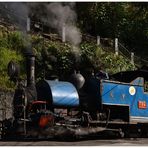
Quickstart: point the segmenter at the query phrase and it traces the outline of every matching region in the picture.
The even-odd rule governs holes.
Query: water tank
[[[53,107],[78,107],[79,105],[79,97],[76,89],[73,84],[69,83],[70,82],[59,81],[43,80],[37,84],[37,88],[38,100],[45,100]]]

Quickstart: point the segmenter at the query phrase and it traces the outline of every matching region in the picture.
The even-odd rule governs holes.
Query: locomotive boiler
[[[69,81],[49,80],[44,79],[39,81],[36,85],[35,80],[35,57],[33,53],[29,52],[25,53],[26,59],[26,63],[27,83],[25,86],[19,79],[13,100],[13,119],[4,121],[3,138],[11,138],[15,139],[20,138],[34,138],[38,139],[43,138],[49,139],[50,138],[78,138],[93,135],[102,135],[103,132],[112,132],[121,137],[129,136],[129,133],[139,133],[142,135],[147,135],[148,111],[147,102],[148,104],[148,96],[144,89],[144,80],[141,76],[146,76],[147,72],[139,70],[135,71],[126,72],[126,74],[122,73],[116,74],[108,77],[107,73],[101,71],[94,75],[93,74],[84,78],[78,71],[71,75]],[[18,75],[17,67],[14,62],[10,62],[8,67],[10,79],[16,78]],[[127,77],[128,74],[129,80]],[[126,81],[123,79],[126,78]]]

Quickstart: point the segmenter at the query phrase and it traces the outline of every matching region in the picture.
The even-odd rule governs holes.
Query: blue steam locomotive
[[[46,138],[81,137],[91,135],[98,135],[106,131],[114,132],[123,137],[129,136],[131,133],[135,133],[141,136],[147,136],[148,112],[148,94],[145,90],[144,84],[144,80],[147,80],[147,71],[141,70],[121,72],[110,76],[107,73],[99,71],[96,75],[93,74],[86,78],[85,78],[79,73],[74,73],[70,78],[69,82],[59,81],[58,79],[50,80],[42,80],[35,84],[34,72],[35,70],[35,56],[31,53],[26,53],[27,81],[27,85],[23,86],[19,81],[13,100],[13,119],[4,121],[3,138],[16,138],[20,137],[27,138]],[[17,67],[14,62],[10,62],[8,66],[8,71],[10,78],[16,78],[18,74]]]

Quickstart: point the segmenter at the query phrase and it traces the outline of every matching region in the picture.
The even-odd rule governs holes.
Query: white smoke
[[[16,2],[13,2],[9,3],[4,3],[0,6],[2,7],[3,4],[4,8],[3,11],[6,11],[7,17],[9,14],[9,20],[14,23],[14,25],[18,26],[19,29],[24,32],[26,31],[26,24],[29,13],[29,8],[27,4],[28,3],[20,3]]]
[[[37,18],[39,19],[50,27],[55,29],[62,38],[62,29],[64,25],[65,27],[65,35],[66,41],[70,42],[74,47],[72,48],[72,52],[76,53],[75,54],[75,55],[80,54],[79,47],[78,49],[80,42],[81,44],[81,33],[79,29],[76,24],[77,19],[77,15],[75,11],[75,3],[70,2],[68,3],[62,3],[58,2],[50,3],[22,3],[15,2],[11,3],[4,3],[4,4],[9,11],[10,15],[10,19],[17,25],[24,34],[26,33],[27,26],[26,21],[27,23],[27,19],[32,10],[32,8],[36,9],[36,15],[41,18]],[[38,15],[39,11],[41,14],[42,15]]]
[[[67,25],[65,26],[66,30],[66,39],[74,45],[76,46],[80,44],[81,42],[81,35],[80,30],[75,26],[71,25]]]
[[[75,3],[70,2],[68,3],[62,3],[59,2],[55,3],[41,3],[42,6],[44,6],[43,9],[46,8],[46,10],[42,10],[42,8],[41,6],[39,11],[46,11],[46,16],[40,16],[42,21],[45,22],[51,27],[55,29],[56,29],[60,36],[62,36],[62,27],[65,26],[65,31],[66,41],[69,41],[72,45],[77,46],[80,44],[81,40],[81,34],[80,30],[76,27],[77,15],[75,11]],[[27,24],[27,19],[29,15],[30,12],[31,14],[31,9],[29,8],[33,7],[39,9],[40,3],[25,3],[19,2],[21,3],[16,2],[12,2],[10,3],[2,3],[1,8],[3,4],[4,5],[6,9],[5,10],[9,15],[10,20],[15,24],[23,31],[27,30],[26,29]]]
[[[79,29],[76,26],[77,17],[76,13],[74,9],[75,5],[74,3],[51,3],[47,5],[46,5],[48,16],[48,24],[52,27],[56,29],[60,35],[61,37],[62,35],[62,27],[65,26],[65,32],[66,40],[70,42],[72,45],[77,46],[80,44],[81,40],[81,33]]]

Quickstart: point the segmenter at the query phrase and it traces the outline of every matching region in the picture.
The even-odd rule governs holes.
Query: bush
[[[21,59],[23,59],[21,55],[16,52],[17,51],[12,50],[2,47],[1,46],[0,53],[0,64],[1,62],[0,67],[0,74],[1,72],[0,81],[0,88],[3,89],[10,89],[15,86],[14,85],[13,83],[9,81],[9,79],[7,75],[7,67],[8,63],[12,60],[18,62],[23,60]]]
[[[77,69],[81,71],[85,71],[87,69],[92,69],[98,71],[100,68],[110,73],[115,73],[120,71],[131,70],[135,68],[128,60],[121,56],[115,56],[113,53],[104,51],[102,48],[93,43],[83,42],[80,46],[75,48],[71,45],[67,43],[62,43],[59,41],[53,41],[47,40],[42,37],[38,35],[29,35],[25,37],[27,38],[22,38],[22,33],[14,31],[16,32],[10,32],[9,35],[1,36],[0,39],[0,71],[1,75],[0,80],[0,88],[9,89],[13,89],[14,85],[9,79],[7,75],[7,66],[10,60],[13,60],[21,64],[22,72],[20,77],[24,77],[25,73],[24,66],[24,60],[22,56],[23,49],[25,44],[30,44],[35,52],[36,56],[36,79],[37,81],[43,78],[48,78],[52,75],[56,75],[62,80],[67,80],[74,69]]]
[[[129,60],[120,55],[118,56],[117,56],[113,53],[109,52],[105,52],[102,48],[96,45],[89,43],[84,43],[81,45],[82,53],[82,58],[81,64],[84,69],[87,67],[90,67],[94,69],[94,71],[97,71],[101,69],[108,72],[109,73],[114,73],[122,71],[130,70],[134,70],[135,68],[136,67],[132,65]]]

